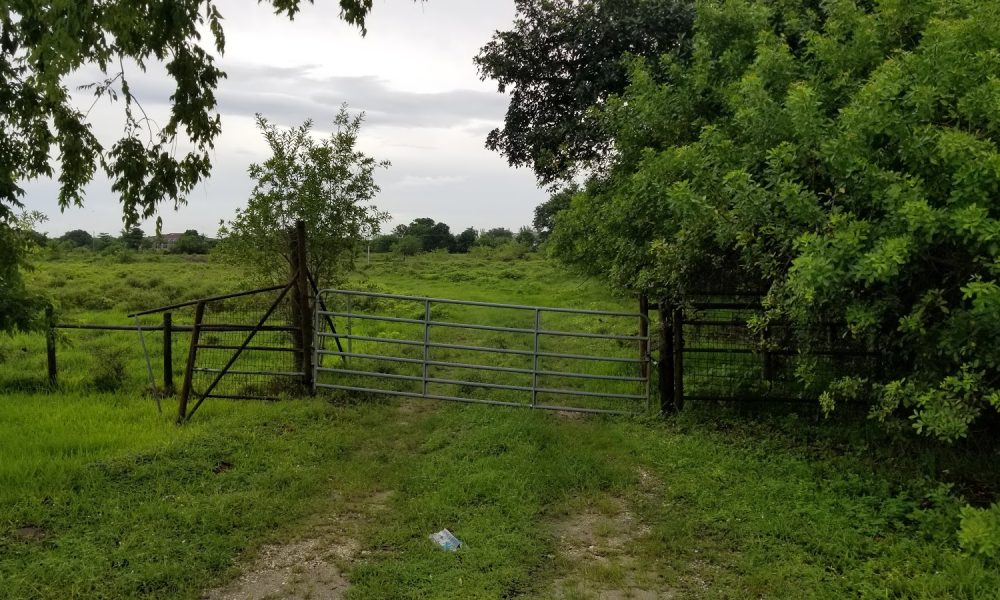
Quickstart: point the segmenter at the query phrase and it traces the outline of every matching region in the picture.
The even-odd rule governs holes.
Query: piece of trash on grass
[[[449,551],[455,551],[462,546],[462,542],[457,538],[446,528],[438,532],[430,534],[429,538],[443,549]]]

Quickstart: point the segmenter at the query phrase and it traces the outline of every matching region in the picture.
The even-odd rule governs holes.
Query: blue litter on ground
[[[438,532],[430,534],[429,538],[443,549],[449,551],[455,551],[462,546],[462,542],[457,538],[446,528]]]

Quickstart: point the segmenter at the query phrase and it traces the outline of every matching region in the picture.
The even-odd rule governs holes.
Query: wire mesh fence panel
[[[287,294],[261,326],[260,321],[280,293],[272,291],[206,303],[202,320],[192,381],[192,393],[198,398],[208,392],[212,397],[275,400],[283,393],[292,391],[301,386],[301,350],[298,346],[292,313],[291,300]]]
[[[682,319],[683,389],[685,398],[691,400],[743,401],[754,400],[792,402],[816,400],[824,389],[837,378],[859,372],[862,366],[870,372],[879,354],[849,339],[842,324],[824,323],[795,328],[785,323],[769,323],[766,327],[750,325],[762,316],[759,298],[746,295],[735,297],[717,296],[690,299]]]

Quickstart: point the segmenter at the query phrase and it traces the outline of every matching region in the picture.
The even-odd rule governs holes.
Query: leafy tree
[[[1000,60],[1000,8],[994,3],[942,0],[872,3],[859,0],[799,3],[760,1],[698,3],[691,55],[673,51],[654,62],[636,61],[627,90],[599,109],[615,138],[615,168],[591,181],[557,217],[552,242],[558,255],[625,288],[677,297],[720,281],[765,288],[767,312],[756,326],[779,320],[792,324],[799,348],[808,351],[822,322],[842,321],[851,340],[878,353],[886,361],[885,370],[861,372],[832,384],[823,396],[823,408],[832,411],[844,398],[869,395],[875,419],[905,416],[915,430],[947,441],[962,437],[974,426],[996,422],[1000,406],[1000,282],[1000,216],[995,198],[1000,185],[1000,125],[995,108],[1000,100]],[[663,86],[656,73],[669,72],[671,84]]]
[[[33,212],[19,213],[16,218],[0,219],[0,331],[6,332],[17,331],[27,331],[43,325],[40,312],[45,304],[44,299],[26,289],[21,271],[30,267],[28,258],[36,243],[36,237],[32,235],[36,225],[44,221],[45,217],[41,213]]]
[[[70,231],[59,238],[62,241],[68,242],[72,247],[84,247],[88,248],[92,246],[93,242],[93,238],[89,232],[79,229]]]
[[[515,237],[515,241],[520,244],[530,247],[533,247],[537,240],[537,236],[535,231],[529,227],[521,227]]]
[[[403,257],[414,256],[422,250],[422,244],[421,239],[413,235],[403,235],[398,241],[395,246],[394,250]]]
[[[118,242],[114,237],[107,233],[100,233],[93,243],[94,250],[98,251],[102,251],[117,244]]]
[[[222,254],[237,264],[248,267],[266,280],[283,281],[288,279],[289,249],[289,233],[297,220],[305,221],[308,241],[307,255],[310,272],[325,285],[339,282],[353,266],[356,250],[363,240],[378,233],[381,223],[389,217],[370,204],[379,190],[374,178],[375,169],[389,167],[389,161],[378,161],[356,149],[364,114],[352,117],[344,105],[334,119],[330,138],[318,140],[312,135],[312,121],[288,130],[281,130],[258,114],[257,123],[273,154],[265,163],[250,165],[249,174],[256,183],[245,209],[238,209],[234,219],[220,228]]]
[[[186,230],[177,240],[169,252],[179,254],[206,254],[209,250],[208,240],[196,230]]]
[[[451,249],[454,245],[455,241],[450,231],[449,226],[442,222],[436,222],[430,218],[419,218],[414,220],[408,225],[399,225],[394,230],[395,235],[400,238],[407,236],[413,236],[421,240],[421,249],[426,252],[441,249]]]
[[[578,164],[602,160],[611,151],[611,140],[590,108],[601,104],[612,94],[623,91],[627,82],[627,69],[621,58],[626,53],[651,58],[685,46],[684,41],[690,31],[692,18],[691,1],[680,0],[517,0],[514,27],[508,31],[498,31],[475,58],[481,77],[496,80],[500,92],[510,92],[510,101],[503,127],[492,131],[486,141],[487,148],[504,154],[512,166],[532,166],[541,184],[550,184],[572,175]]]
[[[478,238],[478,233],[475,228],[469,227],[456,236],[454,250],[459,253],[467,253],[475,244]]]
[[[121,237],[121,241],[125,248],[133,250],[137,250],[142,247],[145,235],[142,229],[138,227],[132,227],[122,231]]]
[[[484,247],[496,247],[510,242],[514,240],[514,234],[510,229],[499,227],[482,232],[477,239],[476,245]]]
[[[573,184],[551,195],[549,199],[536,207],[534,211],[534,216],[532,225],[537,233],[539,240],[544,241],[552,231],[555,225],[555,218],[557,214],[569,207],[572,196],[579,192],[579,186]]]
[[[394,245],[398,242],[399,238],[397,235],[391,234],[384,235],[378,235],[373,238],[371,242],[371,252],[384,253],[391,252]]]
[[[87,2],[44,3],[34,2],[5,3],[0,12],[0,111],[5,121],[4,151],[0,156],[0,217],[20,203],[20,180],[53,175],[49,151],[57,150],[60,186],[58,201],[61,207],[83,204],[83,187],[92,180],[98,168],[105,172],[122,201],[126,228],[154,214],[160,201],[180,203],[195,184],[210,173],[210,150],[221,129],[214,91],[223,76],[212,55],[224,53],[223,17],[212,0],[180,0],[173,2],[140,2],[112,0],[95,5]],[[103,76],[88,87],[97,99],[107,98],[124,102],[125,124],[123,136],[107,148],[100,143],[84,113],[74,106],[63,80],[84,65],[96,66]],[[149,119],[130,87],[126,64],[140,71],[155,62],[163,62],[174,83],[170,115],[160,129]],[[364,20],[371,6],[370,0],[339,0],[342,19],[364,30]],[[292,18],[298,12],[301,0],[270,0],[276,13]],[[173,150],[179,142],[189,142],[191,150],[178,157]],[[203,34],[208,33],[211,47],[202,46]]]
[[[0,262],[5,273],[0,292],[0,328],[23,322],[18,296],[5,296],[18,288],[9,277],[23,266],[22,239],[18,211],[23,208],[20,181],[59,174],[58,204],[63,208],[83,203],[84,188],[101,169],[121,199],[125,228],[154,215],[160,202],[183,204],[187,193],[210,172],[212,146],[222,129],[214,91],[223,76],[212,55],[224,52],[223,18],[213,0],[179,0],[168,2],[137,2],[130,0],[109,0],[100,2],[7,2],[0,5],[0,146],[0,245],[5,250]],[[123,100],[125,122],[123,136],[106,148],[98,139],[85,113],[74,105],[64,79],[88,65],[100,71],[97,81],[85,87],[98,99]],[[163,63],[175,86],[170,98],[170,114],[160,127],[148,116],[130,86],[126,65],[142,72],[155,63]],[[342,19],[362,29],[372,0],[339,0]],[[301,0],[269,0],[276,13],[292,18],[298,12]],[[175,150],[180,145],[191,149],[179,156]],[[202,37],[208,35],[211,47],[202,46]]]

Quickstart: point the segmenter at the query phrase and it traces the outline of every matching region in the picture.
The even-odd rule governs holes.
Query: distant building
[[[168,233],[152,238],[152,246],[154,249],[166,251],[171,250],[184,233]]]

